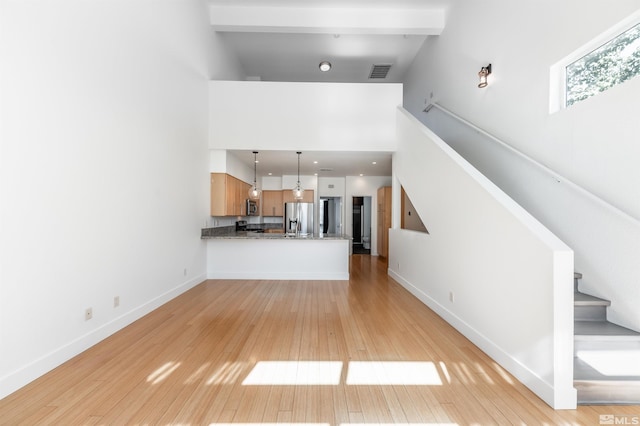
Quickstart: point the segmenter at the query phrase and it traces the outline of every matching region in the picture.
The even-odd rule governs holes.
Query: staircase
[[[578,292],[579,281],[583,276],[579,273],[574,273],[574,386],[577,390],[578,404],[586,405],[605,404],[640,404],[640,333],[617,325],[607,321],[607,308],[611,303],[606,300]]]

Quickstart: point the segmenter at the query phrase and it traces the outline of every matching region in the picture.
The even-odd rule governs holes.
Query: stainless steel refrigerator
[[[306,235],[313,235],[314,229],[313,207],[314,207],[313,203],[285,203],[284,220],[284,225],[285,233],[289,234]]]

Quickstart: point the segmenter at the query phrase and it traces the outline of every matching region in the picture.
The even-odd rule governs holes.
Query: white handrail
[[[637,225],[640,225],[640,220],[617,207],[563,176],[541,163],[509,145],[503,141],[449,110],[436,103],[431,103],[424,108],[423,112],[428,113],[434,107],[497,143],[511,152],[533,164],[550,175],[559,183],[564,182],[581,193],[602,206],[613,211],[620,216],[632,222]]]

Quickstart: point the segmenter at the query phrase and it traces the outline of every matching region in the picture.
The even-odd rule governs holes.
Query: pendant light
[[[304,196],[304,188],[303,190],[300,184],[300,156],[301,152],[297,152],[298,158],[298,178],[296,186],[292,191],[294,199],[297,200],[302,200]]]
[[[248,194],[250,199],[255,200],[259,200],[261,196],[261,190],[257,188],[257,156],[258,152],[257,151],[253,151],[254,157],[254,178],[253,187],[249,189],[249,190]]]

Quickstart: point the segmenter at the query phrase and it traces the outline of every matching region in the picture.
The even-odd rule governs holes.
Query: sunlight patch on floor
[[[442,371],[448,384],[451,384],[451,378],[446,365],[444,362],[440,361],[439,364]]]
[[[586,350],[577,352],[577,357],[602,374],[608,376],[640,376],[640,350],[611,351],[601,350]]]
[[[433,362],[375,361],[353,361],[349,363],[346,385],[442,385],[442,381]]]
[[[207,385],[232,384],[236,382],[241,374],[244,367],[246,363],[242,362],[225,362],[209,379],[206,383]]]
[[[458,423],[341,423],[341,426],[458,426]]]
[[[499,364],[494,362],[493,365],[494,369],[502,378],[505,382],[511,385],[515,384],[513,380],[510,376]]]
[[[157,369],[147,377],[147,381],[154,385],[160,383],[168,377],[177,369],[178,369],[181,364],[180,362],[168,362],[164,364],[164,365]]]
[[[188,379],[184,382],[185,385],[192,384],[198,382],[204,375],[206,370],[210,365],[209,361],[199,367],[198,370],[191,374]]]
[[[210,423],[209,426],[330,426],[330,423]]]
[[[329,426],[329,423],[210,423],[209,426]],[[458,423],[340,423],[340,426],[458,426]]]
[[[339,385],[342,368],[342,362],[336,361],[259,361],[242,383],[244,385]]]

